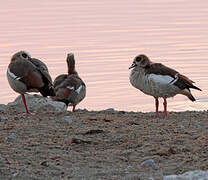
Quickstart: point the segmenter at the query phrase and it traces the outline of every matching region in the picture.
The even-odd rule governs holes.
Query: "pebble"
[[[93,142],[89,141],[88,141],[76,138],[72,138],[72,143],[79,144],[86,144],[84,143],[88,144],[91,144]]]
[[[16,139],[16,134],[12,134],[9,136],[8,137],[9,140],[13,140]]]
[[[109,108],[103,111],[111,113],[115,112],[115,109],[114,108]]]
[[[0,161],[2,162],[4,159],[0,154]]]
[[[17,172],[13,172],[12,175],[12,177],[15,177],[19,174]]]
[[[66,122],[71,123],[73,122],[74,118],[73,116],[66,116],[63,118]]]
[[[24,171],[27,169],[23,166],[22,165],[19,169],[19,170]]]
[[[67,111],[67,107],[64,102],[53,101],[52,99],[43,97],[39,95],[35,94],[36,95],[30,94],[25,94],[25,98],[26,98],[27,105],[31,112],[45,112],[62,113]],[[24,107],[24,103],[23,103],[21,95],[20,95],[12,102],[8,103],[8,108],[12,107],[18,111],[25,111]]]
[[[8,118],[6,117],[0,117],[0,122],[7,122],[8,120]]]
[[[149,159],[147,160],[146,160],[141,163],[141,167],[150,167],[154,170],[157,170],[158,168],[153,159]]]
[[[39,164],[46,167],[48,167],[49,166],[47,161],[44,161]]]
[[[208,171],[196,170],[194,171],[189,171],[183,174],[179,175],[171,175],[165,176],[164,175],[163,180],[207,180],[208,178]]]
[[[104,131],[100,129],[96,129],[94,130],[90,130],[85,133],[86,135],[90,135],[97,134],[104,133]]]
[[[7,107],[6,105],[2,104],[0,104],[0,112],[5,112]]]

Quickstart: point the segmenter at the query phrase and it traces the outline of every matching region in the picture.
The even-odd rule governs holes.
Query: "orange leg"
[[[26,100],[24,94],[21,94],[23,102],[25,106],[26,112],[27,114],[31,114],[30,113],[28,110],[27,103],[26,105]]]
[[[155,117],[158,118],[159,118],[159,113],[158,112],[159,106],[159,102],[158,98],[155,97],[155,101],[156,111]]]
[[[164,100],[164,104],[163,102],[164,107],[164,111],[163,118],[167,118],[167,101],[165,97]]]

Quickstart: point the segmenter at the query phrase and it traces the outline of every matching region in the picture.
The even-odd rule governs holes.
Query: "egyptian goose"
[[[201,91],[202,90],[192,84],[194,83],[194,82],[185,76],[174,70],[160,63],[155,63],[150,61],[148,57],[145,55],[139,55],[134,58],[133,63],[129,68],[129,69],[134,68],[131,70],[130,77],[130,83],[136,88],[140,90],[144,93],[152,96],[155,98],[156,112],[156,117],[160,117],[159,116],[158,112],[159,104],[158,98],[162,97],[164,100],[164,111],[163,118],[167,118],[167,98],[172,97],[178,94],[182,94],[188,97],[191,101],[195,101],[195,99],[191,93],[190,88],[196,89]]]
[[[30,114],[29,113],[24,94],[27,92],[40,92],[44,97],[49,96],[54,96],[55,94],[52,84],[52,80],[49,74],[47,66],[44,63],[37,59],[33,58],[31,58],[30,54],[25,51],[21,51],[16,53],[12,56],[11,61],[8,67],[7,72],[7,78],[10,85],[12,89],[16,92],[21,94],[24,105],[25,105],[26,113]]]
[[[74,55],[73,53],[69,53],[66,60],[68,68],[68,74],[62,74],[55,78],[54,82],[54,86],[56,94],[57,95],[51,98],[54,99],[52,100],[64,102],[68,107],[68,105],[73,106],[72,110],[74,113],[76,105],[82,101],[85,98],[86,94],[86,86],[85,84],[79,76],[75,69],[75,62]]]

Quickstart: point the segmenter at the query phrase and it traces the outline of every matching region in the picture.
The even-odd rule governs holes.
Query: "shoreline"
[[[14,176],[18,179],[78,179],[82,178],[89,179],[145,179],[152,177],[156,179],[162,179],[163,176],[173,174],[181,174],[186,172],[200,169],[204,170],[208,169],[207,149],[208,145],[207,121],[208,117],[208,111],[168,112],[168,119],[154,119],[154,112],[145,113],[141,112],[133,112],[117,111],[110,108],[108,110],[98,111],[79,110],[74,113],[67,111],[63,113],[42,112],[34,114],[28,115],[13,109],[0,112],[0,117],[4,117],[8,119],[0,122],[1,132],[0,143],[1,141],[0,152],[0,171],[1,169],[0,179],[8,179]],[[153,159],[157,167],[156,171],[151,167],[142,167],[141,163],[149,159]]]

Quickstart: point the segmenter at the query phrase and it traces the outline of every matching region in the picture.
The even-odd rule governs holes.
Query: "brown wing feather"
[[[164,65],[160,63],[151,63],[150,66],[145,69],[146,73],[147,74],[151,74],[151,73],[155,74],[166,75],[173,77],[175,80],[176,76],[178,76],[178,80],[173,84],[177,86],[181,89],[192,88],[199,90],[201,90],[201,89],[193,85],[194,81],[193,81],[187,77],[181,74],[175,70]]]
[[[179,79],[174,84],[178,86],[179,88],[183,89],[187,88],[187,89],[191,88],[196,89],[201,91],[201,89],[193,85],[194,82],[187,77],[181,74],[178,74]]]
[[[168,75],[174,78],[175,78],[175,76],[178,72],[173,69],[170,68],[160,63],[151,63],[153,64],[149,64],[151,65],[145,69],[147,75],[148,74],[152,74],[150,73],[164,75]]]
[[[180,79],[181,79],[188,84],[192,85],[193,82],[194,84],[194,81],[193,81],[187,77],[181,74],[178,75]]]
[[[63,81],[64,83],[64,81],[67,77],[69,75],[65,74],[64,74],[57,76],[55,79],[53,85],[54,83],[54,88],[55,88],[61,84]]]
[[[36,67],[29,61],[21,60],[17,60],[19,61],[13,61],[9,66],[10,71],[16,75],[16,76],[20,78],[20,82],[21,81],[29,88],[39,88],[43,86],[43,82],[40,74],[36,69]]]
[[[34,58],[31,58],[30,61],[36,66],[37,70],[41,72],[42,75],[46,78],[48,82],[50,82],[51,85],[52,83],[52,79],[50,75],[47,67],[45,63],[44,63],[38,59]]]
[[[86,86],[79,76],[72,74],[74,75],[69,75],[66,77],[61,75],[60,78],[60,79],[64,78],[64,79],[59,85],[58,82],[56,88],[55,86],[56,96],[51,99],[55,100],[65,102],[67,106],[69,102],[73,104],[77,95],[78,94],[74,91],[76,90],[82,85]]]
[[[44,83],[43,83],[41,75],[36,71],[29,71],[26,77],[27,86],[29,87],[33,87],[38,89],[44,86]]]
[[[71,90],[67,88],[59,88],[58,90],[57,88],[56,95],[53,99],[55,100],[64,99],[66,99],[68,97],[71,92]]]
[[[75,90],[81,86],[79,85],[85,85],[84,83],[79,76],[75,75],[68,75],[67,78],[65,78],[63,82],[57,86],[56,85],[56,89],[61,88],[66,88],[67,86],[74,87]]]

